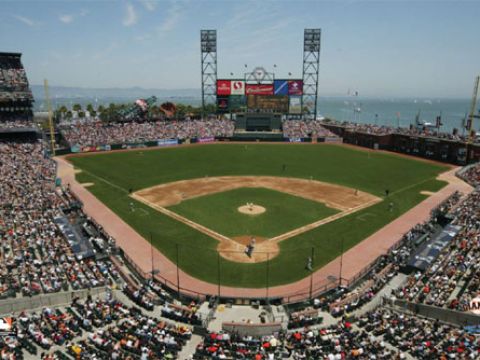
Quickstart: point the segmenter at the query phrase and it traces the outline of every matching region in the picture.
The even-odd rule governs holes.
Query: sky
[[[322,28],[319,94],[326,96],[348,95],[349,90],[370,97],[444,97],[467,98],[471,96],[475,76],[480,73],[479,21],[480,1],[302,1],[194,0],[44,1],[0,0],[0,51],[20,52],[31,84],[41,84],[46,77],[51,85],[94,88],[131,87],[166,89],[201,88],[199,29],[217,29],[218,43],[218,78],[244,77],[246,63],[248,71],[260,65],[268,71],[275,71],[275,78],[285,78],[289,72],[296,78],[302,78],[303,28]]]

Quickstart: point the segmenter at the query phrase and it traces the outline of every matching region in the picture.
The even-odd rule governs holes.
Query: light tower
[[[202,105],[203,113],[205,113],[207,103],[216,103],[217,62],[217,34],[216,30],[201,30],[201,70],[202,92]]]
[[[305,29],[304,32],[303,67],[303,84],[302,107],[302,114],[304,118],[311,118],[316,119],[317,115],[318,82],[319,76],[320,55],[321,41],[321,29]]]

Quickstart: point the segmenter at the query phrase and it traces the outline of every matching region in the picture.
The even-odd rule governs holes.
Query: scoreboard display
[[[296,114],[301,113],[301,97],[303,93],[303,81],[299,79],[293,80],[280,79],[272,81],[271,83],[248,83],[243,80],[228,80],[217,80],[217,110],[222,113],[235,112],[243,112],[247,111],[254,112],[268,112],[289,113]]]
[[[268,95],[264,96],[248,95],[247,98],[247,107],[249,110],[258,111],[276,112],[287,113],[288,111],[289,103],[288,96],[280,96]]]

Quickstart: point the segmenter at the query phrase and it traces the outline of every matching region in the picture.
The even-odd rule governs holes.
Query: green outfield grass
[[[184,201],[177,205],[169,207],[169,209],[187,218],[229,237],[245,235],[253,235],[270,238],[337,213],[339,211],[328,207],[321,203],[265,188],[242,188],[204,196]],[[252,202],[268,209],[265,213],[253,216],[239,213],[237,208],[247,202]]]
[[[335,145],[237,144],[214,144],[200,146],[171,148],[149,151],[142,150],[127,152],[107,153],[71,158],[72,164],[84,171],[76,175],[79,182],[93,182],[94,186],[87,188],[91,192],[146,238],[152,235],[155,246],[171,259],[176,261],[178,243],[179,263],[183,270],[200,279],[216,283],[220,272],[220,283],[232,286],[264,287],[268,281],[269,286],[292,282],[308,275],[305,266],[306,257],[314,251],[314,267],[319,268],[339,255],[342,241],[345,250],[353,246],[426,198],[420,191],[437,191],[446,184],[434,179],[448,167],[381,152],[368,152]],[[379,197],[384,197],[386,188],[390,190],[389,199],[280,243],[280,254],[268,263],[242,264],[219,258],[216,251],[217,241],[139,202],[135,202],[139,211],[131,212],[128,204],[132,201],[128,194],[128,189],[137,190],[172,181],[204,177],[211,176],[242,175],[263,175],[308,178],[346,186],[368,192]],[[291,220],[287,217],[279,217],[278,222],[284,224]],[[395,203],[393,211],[388,211],[388,202]],[[221,271],[216,267],[219,262]]]

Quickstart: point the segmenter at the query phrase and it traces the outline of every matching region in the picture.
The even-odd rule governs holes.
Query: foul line
[[[143,203],[174,219],[179,221],[207,235],[217,240],[222,240],[234,242],[235,244],[239,244],[232,239],[214,231],[206,227],[184,217],[172,211],[151,202],[142,197],[132,193],[131,197],[138,201]]]
[[[382,201],[381,199],[374,199],[369,202],[362,204],[358,206],[341,212],[320,220],[293,230],[270,239],[267,241],[274,241],[279,242],[287,239],[307,232],[327,223],[334,221],[351,214]]]
[[[81,170],[82,171],[77,173],[82,173],[82,172],[99,180],[102,181],[107,184],[124,192],[128,195],[129,191],[107,180],[86,170],[81,169]]]

